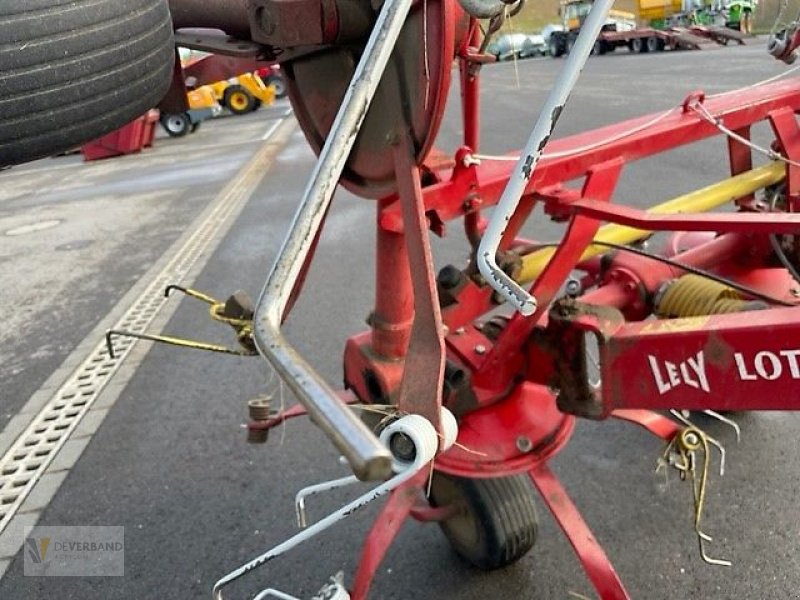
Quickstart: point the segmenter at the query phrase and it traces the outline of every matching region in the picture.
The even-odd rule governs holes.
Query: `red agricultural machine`
[[[236,296],[223,304],[205,296],[214,317],[235,327],[244,354],[260,354],[269,362],[301,403],[277,415],[267,403],[251,402],[250,439],[266,442],[266,431],[289,418],[307,414],[348,461],[354,476],[305,489],[297,496],[300,510],[305,496],[360,481],[380,481],[375,489],[218,581],[213,596],[222,599],[225,586],[378,498],[387,499],[366,539],[352,586],[334,580],[321,597],[365,599],[379,564],[406,518],[438,522],[457,551],[479,567],[495,568],[515,561],[531,548],[535,533],[534,486],[563,530],[601,598],[628,599],[625,587],[547,462],[570,440],[576,419],[619,419],[640,425],[664,441],[663,467],[680,471],[695,501],[694,525],[703,560],[718,564],[701,521],[714,439],[693,423],[690,411],[708,411],[724,420],[726,411],[795,409],[800,383],[800,157],[800,79],[785,79],[710,98],[694,92],[676,109],[552,141],[549,137],[611,6],[611,0],[595,1],[525,148],[518,154],[488,157],[480,155],[479,90],[487,40],[479,21],[488,18],[493,32],[509,7],[499,0],[386,0],[381,4],[357,1],[171,0],[175,28],[214,27],[227,35],[192,33],[195,46],[231,54],[255,54],[281,63],[295,115],[319,158],[281,251],[255,306]],[[337,184],[376,203],[375,303],[367,331],[348,340],[344,350],[345,391],[334,390],[285,340],[280,328],[300,292]],[[717,135],[726,135],[731,178],[644,211],[613,203],[615,187],[626,164]],[[432,150],[450,86],[461,86],[463,146],[446,160]],[[462,222],[471,260],[466,268],[447,267],[434,273],[430,242],[453,222]],[[563,238],[553,245],[522,238],[519,231],[538,204],[551,219],[568,224]],[[799,38],[785,30],[771,40],[771,53],[789,63]],[[666,253],[654,254],[638,244],[656,232],[672,233]],[[765,148],[750,142],[751,127],[768,122],[775,140]],[[768,163],[754,168],[754,151],[768,155]],[[258,598],[292,596],[268,589]]]

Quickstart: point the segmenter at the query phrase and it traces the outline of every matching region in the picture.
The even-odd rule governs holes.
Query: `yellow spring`
[[[656,299],[655,314],[662,318],[680,318],[730,313],[751,310],[758,307],[754,302],[742,299],[741,294],[734,289],[723,284],[694,274],[687,274],[666,284]]]

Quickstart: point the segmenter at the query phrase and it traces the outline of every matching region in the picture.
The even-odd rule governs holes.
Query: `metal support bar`
[[[500,268],[496,261],[496,254],[508,223],[517,207],[569,96],[604,24],[614,0],[598,0],[592,7],[574,45],[563,70],[547,98],[528,141],[512,173],[498,204],[490,219],[477,253],[477,263],[481,273],[489,285],[509,301],[512,306],[524,315],[531,315],[536,310],[537,300]]]
[[[355,474],[362,480],[382,479],[390,474],[391,456],[370,431],[336,396],[334,391],[286,341],[280,331],[280,324],[296,281],[326,213],[339,179],[409,11],[413,0],[387,0],[382,8],[305,191],[287,237],[261,293],[255,315],[255,340],[258,350],[275,368],[309,412],[310,416],[346,458]]]
[[[800,232],[800,214],[792,213],[724,213],[700,214],[678,214],[658,215],[629,207],[590,200],[582,200],[571,205],[577,214],[601,220],[605,220],[652,231],[706,231],[748,233],[777,233],[794,234]]]
[[[440,431],[440,418],[445,361],[445,349],[442,320],[432,255],[418,169],[413,163],[413,149],[409,139],[404,136],[395,149],[395,169],[397,174],[398,190],[403,210],[406,243],[409,261],[414,304],[414,317],[397,404],[400,411],[423,415]]]
[[[594,537],[577,509],[558,480],[547,465],[543,463],[529,472],[531,479],[574,549],[588,577],[603,600],[631,600],[614,568],[600,545]]]
[[[678,197],[648,209],[650,214],[694,213],[706,211],[746,196],[758,190],[781,181],[785,175],[785,164],[778,162],[774,162]],[[650,231],[614,224],[600,227],[596,240],[602,242],[610,242],[618,244],[629,244],[650,235]],[[523,283],[531,281],[540,275],[555,253],[555,248],[546,248],[527,255],[522,258],[523,265],[518,280]],[[590,246],[582,256],[582,261],[606,252],[609,248],[601,246]]]
[[[365,540],[355,578],[351,596],[352,600],[366,600],[375,574],[384,557],[421,495],[422,488],[429,474],[424,471],[419,471],[415,477],[393,491],[391,495],[381,510]]]

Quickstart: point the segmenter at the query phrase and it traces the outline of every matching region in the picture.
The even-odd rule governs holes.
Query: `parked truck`
[[[683,0],[639,0],[639,15],[615,10],[611,11],[593,47],[593,54],[601,55],[624,46],[633,52],[655,52],[667,49],[699,49],[705,44],[727,44],[731,39],[743,44],[743,36],[738,32],[722,27],[697,25],[690,22],[691,11],[687,11]],[[591,8],[593,0],[563,0],[559,9],[564,31],[554,31],[549,40],[549,54],[555,58],[568,54],[572,48],[582,25]],[[658,26],[638,26],[636,21],[651,24]]]

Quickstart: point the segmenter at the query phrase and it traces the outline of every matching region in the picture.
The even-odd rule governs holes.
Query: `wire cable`
[[[664,256],[658,255],[635,247],[603,241],[593,241],[590,245],[605,247],[638,255],[659,262],[666,264],[680,270],[697,275],[727,286],[754,298],[767,302],[789,307],[796,307],[796,304],[765,294],[751,287],[706,270],[679,262]],[[560,243],[544,243],[533,246],[537,249],[545,247],[558,247]]]

